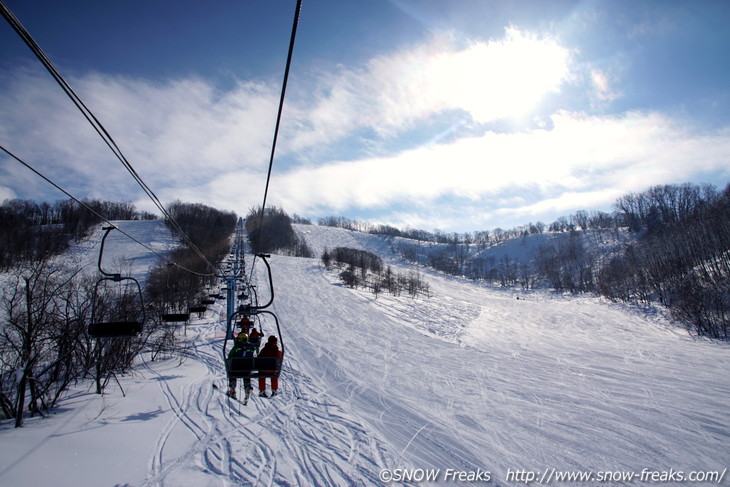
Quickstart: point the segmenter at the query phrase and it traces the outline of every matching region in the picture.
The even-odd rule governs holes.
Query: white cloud
[[[218,173],[246,169],[254,172],[263,170],[268,161],[278,98],[276,90],[259,83],[240,83],[227,92],[217,92],[209,82],[197,79],[176,80],[163,83],[94,74],[68,81],[112,136],[134,168],[151,187],[165,194],[165,188],[173,188],[177,191],[204,185]],[[82,194],[99,193],[109,199],[136,199],[142,192],[91,126],[53,83],[41,71],[29,69],[5,75],[2,80],[6,89],[0,97],[5,110],[0,114],[0,134],[14,152],[55,181],[71,180],[69,190]]]
[[[0,202],[1,202],[7,199],[13,199],[17,197],[15,192],[11,188],[4,186],[0,186]]]
[[[275,90],[258,83],[240,83],[228,92],[218,92],[206,81],[195,79],[176,80],[164,84],[110,77],[91,76],[80,83],[89,95],[90,104],[99,111],[110,131],[124,147],[130,148],[131,158],[148,166],[144,172],[173,178],[178,181],[190,183],[198,171],[216,171],[260,167],[267,159],[278,99]]]
[[[594,69],[590,72],[593,89],[593,95],[599,102],[611,102],[621,97],[621,94],[613,89],[612,82],[608,74],[601,70]]]
[[[392,157],[334,163],[313,168],[300,168],[279,176],[276,182],[275,199],[291,211],[305,214],[328,209],[334,213],[358,208],[419,207],[425,214],[432,215],[431,204],[447,204],[443,199],[452,199],[452,211],[458,212],[458,207],[480,209],[487,213],[528,217],[534,215],[585,207],[608,206],[623,193],[644,189],[647,185],[688,181],[698,173],[727,170],[727,161],[730,154],[730,130],[726,129],[712,135],[698,135],[683,129],[670,119],[658,113],[633,112],[611,117],[589,116],[581,113],[559,112],[552,117],[553,129],[511,134],[486,133],[482,136],[405,151]],[[524,203],[499,205],[495,201],[507,191],[514,195],[525,195]]]
[[[299,85],[287,99],[269,201],[299,215],[346,214],[355,208],[380,213],[384,221],[445,228],[507,226],[496,218],[538,219],[539,215],[586,205],[610,204],[618,195],[654,184],[690,181],[697,175],[726,170],[730,147],[730,129],[701,135],[658,112],[630,112],[609,116],[593,116],[583,112],[556,111],[540,128],[511,133],[487,131],[475,136],[475,123],[469,138],[454,133],[414,148],[414,139],[398,139],[410,130],[434,126],[439,114],[450,113],[456,123],[487,122],[522,113],[571,78],[569,52],[550,38],[527,34],[512,27],[501,40],[474,42],[460,49],[452,36],[436,36],[421,44],[378,57],[359,67],[338,66],[333,73],[319,72],[314,87]],[[95,74],[70,80],[114,137],[135,168],[163,201],[178,199],[209,204],[243,213],[261,202],[271,146],[279,92],[276,83],[242,82],[223,92],[202,78],[159,82]],[[82,117],[40,70],[21,70],[0,74],[4,89],[0,94],[0,137],[10,149],[80,197],[95,194],[105,198],[131,200],[142,209],[154,209]],[[615,95],[610,74],[594,69],[590,89],[607,100]],[[24,180],[2,168],[13,182],[3,184],[20,195],[28,186]],[[363,156],[370,140],[384,143],[389,148]]]

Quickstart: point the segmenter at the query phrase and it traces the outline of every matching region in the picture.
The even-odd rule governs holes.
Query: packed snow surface
[[[730,363],[727,344],[693,339],[655,313],[584,296],[564,296],[545,291],[522,292],[488,287],[419,269],[434,294],[429,298],[395,297],[346,288],[316,260],[273,255],[271,259],[276,294],[272,311],[279,317],[286,354],[279,396],[272,399],[253,397],[246,407],[229,399],[212,387],[225,387],[221,333],[225,327],[225,304],[218,303],[188,325],[182,354],[152,362],[146,353],[132,373],[110,384],[104,396],[95,395],[91,384],[77,384],[50,417],[28,419],[24,428],[14,429],[10,420],[0,424],[0,486],[344,486],[396,484],[456,485],[473,480],[475,484],[526,485],[526,481],[559,483],[556,476],[567,472],[590,474],[580,485],[683,485],[677,474],[723,472],[730,464]],[[355,247],[378,253],[400,273],[413,269],[396,258],[382,238],[338,229],[296,226],[313,249]],[[172,241],[160,223],[128,222],[126,226],[164,249]],[[127,256],[136,271],[149,254],[133,241],[117,240],[114,253]],[[263,266],[259,262],[255,278],[260,294],[267,288]],[[76,253],[77,260],[95,261],[94,251]],[[727,472],[715,485],[730,485]]]

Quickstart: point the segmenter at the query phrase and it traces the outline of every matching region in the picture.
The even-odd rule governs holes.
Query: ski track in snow
[[[152,363],[143,364],[150,378],[155,378],[172,414],[159,435],[153,449],[144,486],[180,485],[200,476],[200,482],[209,482],[209,476],[219,477],[223,481],[233,481],[238,485],[372,485],[377,483],[377,474],[383,462],[383,450],[344,406],[327,397],[326,391],[307,378],[288,378],[296,364],[294,358],[287,362],[282,379],[286,384],[282,394],[272,399],[252,397],[246,407],[212,390],[213,379],[222,391],[226,388],[220,351],[222,339],[212,337],[222,330],[222,324],[215,320],[204,320],[188,327],[190,350],[188,358],[192,365],[205,370],[204,378],[186,384],[181,390],[174,390]],[[182,432],[189,447],[181,452],[178,442]]]
[[[78,390],[62,401],[59,414],[51,421],[31,419],[24,431],[15,431],[6,424],[0,428],[0,441],[17,443],[20,454],[0,453],[0,485],[31,478],[37,485],[234,486],[383,486],[377,474],[383,469],[410,468],[492,472],[493,485],[525,485],[505,478],[509,469],[580,471],[722,470],[730,465],[730,364],[727,345],[692,339],[657,316],[591,298],[488,288],[421,269],[433,292],[433,298],[378,296],[344,287],[314,259],[271,256],[276,296],[272,309],[281,322],[286,355],[280,383],[281,394],[271,400],[254,395],[245,407],[212,388],[227,388],[222,356],[225,310],[219,303],[188,325],[182,355],[150,361],[146,355],[134,373],[120,379],[128,394],[124,398],[112,387],[103,398]],[[376,251],[400,273],[413,268],[396,260],[384,239],[337,229],[296,226],[316,251],[341,245]],[[35,467],[56,457],[64,479]],[[261,264],[254,279],[262,295],[268,288]],[[169,246],[170,239],[161,232],[153,240]],[[119,463],[106,451],[127,452]],[[84,458],[66,456],[86,445]],[[151,229],[137,229],[142,237]]]

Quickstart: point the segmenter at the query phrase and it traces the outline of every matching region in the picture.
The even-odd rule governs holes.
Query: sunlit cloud
[[[426,42],[372,59],[363,66],[349,69],[339,68],[329,76],[319,76],[318,96],[305,111],[296,112],[301,116],[295,123],[298,130],[293,145],[299,149],[345,136],[360,127],[368,127],[382,137],[391,137],[448,110],[461,110],[477,122],[483,123],[505,118],[522,116],[531,109],[548,93],[555,92],[570,78],[570,53],[553,39],[526,33],[515,27],[505,29],[505,37],[499,40],[474,41],[460,48],[455,38],[446,33],[432,35]]]
[[[477,122],[486,122],[507,117],[519,117],[529,111],[546,93],[558,91],[562,83],[569,78],[569,51],[558,45],[555,40],[541,38],[522,32],[515,27],[507,28],[504,40],[475,43],[465,50],[442,61],[443,65],[436,64],[433,75],[437,76],[438,96],[443,96],[449,105],[469,112]]]

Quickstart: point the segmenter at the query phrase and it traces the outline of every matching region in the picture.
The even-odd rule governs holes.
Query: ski
[[[247,391],[243,400],[233,397],[229,395],[224,391],[218,387],[216,383],[212,384],[214,390],[219,393],[225,396],[231,400],[235,401],[244,406],[246,406],[248,402],[248,400],[250,396],[250,391]]]
[[[244,405],[247,405],[249,399],[251,395],[251,389],[247,389],[245,395],[243,402]]]

